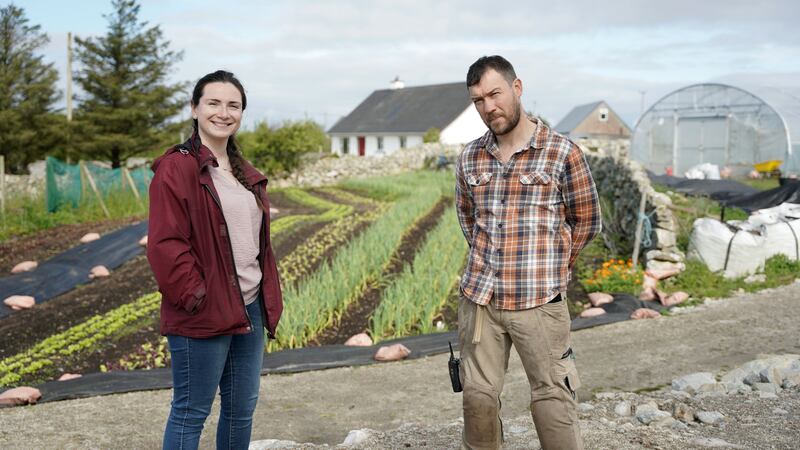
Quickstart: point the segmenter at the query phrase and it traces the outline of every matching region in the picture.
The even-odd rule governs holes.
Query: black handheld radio
[[[450,342],[448,343],[450,350],[450,358],[448,362],[449,373],[453,390],[453,392],[457,393],[463,390],[460,378],[460,366],[461,362],[460,358],[455,358],[452,346]]]

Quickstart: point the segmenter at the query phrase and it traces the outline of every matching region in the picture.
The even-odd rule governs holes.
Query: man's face
[[[478,84],[469,87],[469,92],[473,103],[486,126],[496,135],[502,135],[506,134],[515,128],[520,120],[521,112],[520,96],[522,91],[521,81],[517,78],[511,85],[499,72],[489,68],[483,75]]]

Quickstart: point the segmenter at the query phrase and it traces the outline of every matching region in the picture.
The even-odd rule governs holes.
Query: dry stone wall
[[[640,164],[627,158],[624,143],[615,142],[616,146],[601,147],[609,143],[597,142],[589,148],[584,141],[578,143],[584,151],[589,164],[599,193],[606,200],[602,206],[612,209],[604,212],[604,226],[607,240],[622,242],[625,250],[633,248],[640,203],[642,195],[647,196],[645,212],[651,225],[651,236],[642,235],[645,242],[649,239],[652,245],[645,249],[644,258],[648,270],[658,270],[685,269],[683,252],[677,247],[677,223],[670,207],[672,203],[669,196],[655,191],[652,187],[646,172]]]
[[[463,147],[459,145],[426,144],[419,146],[399,150],[388,155],[364,157],[353,155],[345,155],[338,157],[324,157],[303,167],[299,170],[284,178],[271,180],[269,185],[278,187],[295,186],[320,186],[334,184],[346,178],[384,176],[421,169],[425,166],[426,161],[434,161],[440,155],[445,155],[452,163]]]

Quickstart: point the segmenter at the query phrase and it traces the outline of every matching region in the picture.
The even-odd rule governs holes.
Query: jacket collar
[[[198,135],[195,133],[185,142],[175,147],[177,150],[182,152],[187,151],[194,155],[198,163],[198,166],[201,173],[201,180],[209,180],[210,176],[207,178],[203,175],[208,175],[207,166],[218,167],[218,162],[212,151],[202,143]],[[250,162],[243,158],[243,168],[246,179],[252,187],[262,182],[268,182],[268,178],[255,168]]]

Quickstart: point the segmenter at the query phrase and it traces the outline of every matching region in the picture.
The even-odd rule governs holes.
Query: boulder
[[[17,264],[12,268],[11,273],[15,274],[25,272],[32,271],[38,267],[38,263],[35,261],[24,261]]]
[[[587,309],[583,311],[579,314],[579,317],[584,318],[594,317],[597,316],[602,315],[607,313],[604,309],[597,307],[593,307]]]
[[[100,239],[100,234],[95,232],[91,232],[86,234],[80,238],[80,242],[83,243],[87,243]]]
[[[673,404],[673,417],[683,422],[688,423],[693,422],[695,418],[695,414],[693,409],[689,406],[684,403],[678,402]]]
[[[370,430],[366,429],[360,429],[358,430],[351,430],[346,437],[341,446],[354,446],[362,444],[371,436]]]
[[[374,344],[370,336],[365,333],[360,333],[350,337],[343,345],[350,346],[370,346]]]
[[[724,416],[722,413],[715,411],[701,411],[696,413],[697,420],[705,424],[711,425],[715,425],[720,424],[724,421]]]
[[[655,310],[647,308],[638,308],[631,314],[630,318],[634,320],[645,319],[652,319],[660,317],[660,313]]]
[[[104,266],[100,265],[93,267],[90,271],[89,277],[90,279],[107,277],[110,275],[110,271]]]
[[[684,302],[689,298],[689,294],[685,292],[681,291],[677,291],[665,297],[660,297],[660,302],[665,306],[673,306]]]
[[[35,301],[34,297],[30,296],[18,295],[12,295],[3,300],[4,304],[8,306],[14,310],[29,309],[35,305]]]
[[[31,387],[17,387],[8,390],[0,394],[0,405],[16,405],[35,404],[41,397],[41,393],[38,389]]]
[[[588,297],[592,306],[596,307],[613,302],[614,299],[612,295],[605,293],[598,292],[588,293]]]
[[[411,352],[408,348],[401,344],[395,344],[393,345],[380,347],[374,356],[374,359],[378,361],[395,361],[405,359]]]
[[[615,404],[614,411],[617,416],[624,417],[630,417],[632,414],[632,404],[628,401],[622,401]]]
[[[687,392],[693,394],[699,391],[700,387],[706,384],[712,384],[716,383],[715,377],[709,372],[701,372],[683,376],[672,380],[672,390]]]
[[[65,373],[59,377],[57,381],[65,381],[82,377],[82,375],[80,374]]]

